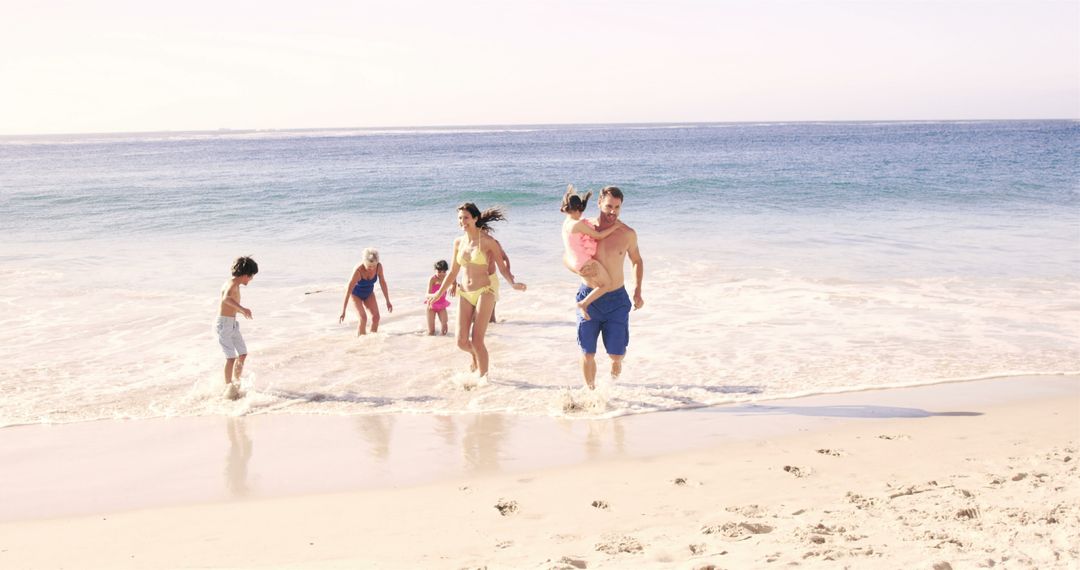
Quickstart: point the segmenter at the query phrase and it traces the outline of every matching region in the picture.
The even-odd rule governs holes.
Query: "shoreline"
[[[0,566],[46,568],[212,567],[217,568],[398,568],[402,567],[671,568],[794,566],[811,567],[992,567],[1071,568],[1080,561],[1080,477],[1080,376],[1014,378],[842,394],[602,420],[530,421],[489,414],[466,417],[333,417],[273,416],[103,423],[59,429],[0,430],[5,471],[0,474]]]
[[[824,394],[595,419],[569,417],[561,418],[484,413],[447,415],[399,414],[328,416],[298,414],[110,420],[68,424],[16,426],[2,429],[0,488],[10,490],[0,513],[0,522],[83,515],[189,504],[272,499],[280,497],[371,490],[571,466],[590,462],[647,458],[697,450],[731,442],[756,441],[825,429],[838,422],[974,414],[968,408],[1002,405],[1078,391],[1080,376],[1020,376]],[[300,465],[321,465],[318,477],[310,477]]]
[[[1080,371],[1063,372],[1022,372],[926,381],[919,383],[909,383],[875,386],[869,385],[775,395],[761,398],[749,398],[717,403],[699,403],[664,409],[628,409],[612,411],[590,416],[587,411],[564,411],[554,416],[554,407],[547,414],[528,412],[475,411],[453,410],[434,411],[419,409],[403,409],[381,412],[324,414],[308,412],[284,412],[259,409],[249,410],[239,414],[225,413],[209,413],[190,415],[118,418],[111,417],[84,418],[61,421],[10,423],[0,425],[0,433],[6,429],[52,428],[100,423],[121,423],[195,420],[226,417],[251,418],[268,416],[281,417],[309,417],[320,418],[329,417],[392,416],[469,417],[479,415],[497,415],[544,420],[596,421],[617,419],[644,415],[693,412],[711,408],[738,406],[748,406],[817,397],[839,396],[858,393],[914,389],[953,384],[1028,378],[1080,377]],[[583,390],[585,385],[573,387],[567,386],[551,388],[576,394],[575,402],[586,407],[598,400]],[[609,380],[598,378],[597,394]],[[450,380],[456,384],[461,389],[460,380]],[[251,387],[243,387],[243,392],[248,393]],[[503,383],[496,381],[490,385],[498,385]],[[394,333],[399,335],[416,333]]]

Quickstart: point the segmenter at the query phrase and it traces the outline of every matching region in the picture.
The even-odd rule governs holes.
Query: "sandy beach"
[[[778,566],[876,568],[1076,568],[1080,560],[1080,454],[1080,376],[1006,378],[900,389],[856,392],[600,420],[471,416],[369,416],[364,418],[300,416],[218,417],[7,428],[1,431],[0,568],[750,568]]]
[[[0,181],[0,570],[197,569],[700,570],[786,569],[1080,569],[1080,0],[540,2],[101,2],[16,2],[0,22]]]

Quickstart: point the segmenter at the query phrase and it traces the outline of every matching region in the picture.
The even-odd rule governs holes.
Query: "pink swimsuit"
[[[578,271],[589,261],[593,259],[597,250],[597,240],[583,233],[572,233],[573,226],[579,221],[584,221],[595,228],[595,224],[590,220],[574,220],[568,217],[564,223],[563,228],[563,239],[566,252],[572,266]]]
[[[442,296],[430,305],[430,310],[437,312],[445,309],[450,306],[450,302],[446,298],[446,292]],[[429,293],[433,293],[437,292],[442,283],[437,281],[436,283],[433,283]]]

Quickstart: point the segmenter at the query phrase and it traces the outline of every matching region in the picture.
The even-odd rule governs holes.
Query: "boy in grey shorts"
[[[224,370],[224,378],[226,386],[226,396],[233,399],[239,397],[239,381],[247,354],[247,349],[239,329],[239,324],[236,318],[238,312],[249,319],[253,318],[251,311],[240,304],[240,285],[248,285],[258,271],[258,265],[252,258],[244,256],[237,259],[232,266],[232,278],[222,284],[219,315],[215,327],[218,340],[226,358]]]

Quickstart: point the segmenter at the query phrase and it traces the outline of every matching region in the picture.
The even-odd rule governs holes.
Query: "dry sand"
[[[308,441],[307,452],[291,446],[291,457],[258,464],[251,458],[276,454],[274,438],[238,433],[232,422],[225,454],[214,452],[215,484],[180,470],[192,481],[188,488],[152,457],[154,448],[199,449],[198,429],[168,438],[145,433],[137,422],[112,426],[132,435],[116,443],[128,453],[81,458],[75,471],[60,457],[38,457],[33,451],[104,427],[76,426],[62,433],[39,427],[0,430],[0,459],[10,468],[1,486],[0,568],[761,568],[765,567],[894,568],[1077,568],[1080,563],[1080,377],[1018,378],[827,396],[575,424],[546,431],[538,426],[556,421],[484,423],[472,433],[447,429],[478,420],[456,418],[441,432],[458,450],[453,461],[422,431],[405,430],[370,447],[371,454],[344,467],[377,474],[338,476],[325,458],[344,454],[339,442],[325,433],[295,433],[312,418],[262,419],[266,426],[288,424],[290,434]],[[176,452],[180,459],[198,464],[198,451]],[[271,484],[278,472],[286,472],[291,484]],[[103,472],[126,482],[111,488]],[[401,462],[377,463],[378,451]],[[494,437],[502,443],[485,455],[484,448]],[[235,488],[241,463],[244,493]],[[50,499],[50,488],[69,500]],[[74,497],[105,493],[93,501]]]

